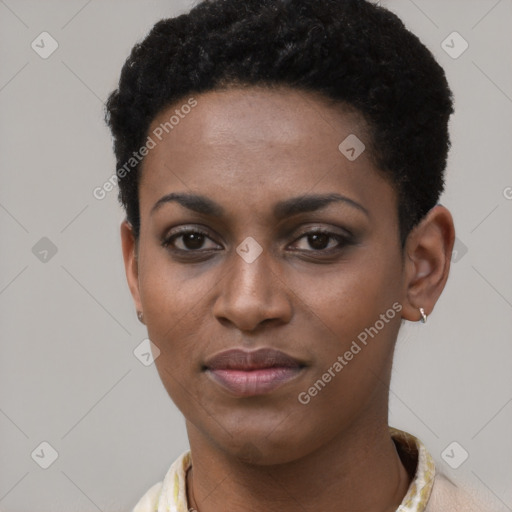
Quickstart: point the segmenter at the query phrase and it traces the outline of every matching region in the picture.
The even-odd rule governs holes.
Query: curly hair
[[[431,53],[395,14],[366,0],[204,0],[187,13],[157,22],[146,37],[134,46],[122,69],[118,86],[107,99],[105,119],[113,135],[120,200],[137,239],[141,230],[138,197],[139,163],[128,173],[118,171],[144,143],[151,123],[160,112],[189,95],[234,86],[284,86],[320,94],[326,99],[355,109],[369,126],[371,155],[378,168],[389,180],[397,195],[400,238],[403,245],[409,232],[437,202],[444,189],[444,174],[450,142],[447,122],[453,111],[453,98],[444,71]]]

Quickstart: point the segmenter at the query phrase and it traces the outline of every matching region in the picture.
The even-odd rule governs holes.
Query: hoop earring
[[[420,307],[419,309],[422,319],[421,317],[421,322],[424,323],[426,323],[427,319],[427,315],[425,313],[424,309]]]

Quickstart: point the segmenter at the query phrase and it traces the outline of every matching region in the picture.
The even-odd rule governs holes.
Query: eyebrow
[[[359,203],[345,196],[335,193],[328,194],[304,195],[277,202],[273,209],[273,214],[276,220],[277,220],[301,213],[317,211],[326,207],[332,203],[337,203],[341,202],[349,205],[363,212],[369,217],[369,213],[367,209]],[[175,202],[188,209],[201,214],[216,217],[221,217],[226,213],[223,207],[209,198],[198,194],[180,193],[170,193],[160,198],[153,206],[149,214],[152,215],[165,204]]]

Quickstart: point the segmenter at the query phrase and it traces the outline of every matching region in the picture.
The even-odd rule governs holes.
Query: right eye
[[[163,247],[172,251],[183,252],[200,252],[200,250],[207,251],[219,249],[217,244],[213,247],[203,248],[205,241],[209,240],[213,242],[207,233],[197,228],[186,228],[170,234],[165,237],[161,244]],[[175,242],[180,241],[177,245]],[[181,244],[181,247],[176,246]]]

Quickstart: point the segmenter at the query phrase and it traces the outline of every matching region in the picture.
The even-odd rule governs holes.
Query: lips
[[[240,349],[233,349],[222,352],[207,360],[204,367],[206,374],[215,382],[220,385],[231,394],[240,397],[256,396],[269,393],[299,375],[304,367],[304,364],[283,352],[268,348],[263,348],[255,351],[247,351]]]
[[[283,367],[290,368],[299,367],[302,365],[297,360],[286,354],[277,350],[264,348],[254,351],[246,351],[239,349],[233,349],[225,351],[207,360],[205,365],[208,369],[215,370],[223,369],[226,370],[235,370],[248,371],[267,368]]]

